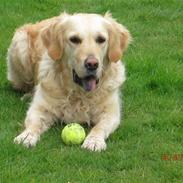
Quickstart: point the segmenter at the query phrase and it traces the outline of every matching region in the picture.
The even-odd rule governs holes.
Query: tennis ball
[[[75,145],[79,144],[78,145],[82,143],[84,140],[86,135],[85,132],[84,128],[80,125],[76,123],[71,123],[67,125],[66,125],[62,131],[61,134],[62,139],[65,144],[70,145]]]

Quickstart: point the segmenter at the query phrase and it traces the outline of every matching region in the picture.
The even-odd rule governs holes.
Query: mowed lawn
[[[0,182],[5,183],[13,182],[22,183],[51,183],[59,182],[81,183],[107,182],[118,183],[183,183],[183,0],[177,0],[76,0],[0,0]],[[104,14],[108,9],[117,20],[125,25],[130,31],[134,40],[125,55],[123,59],[127,69],[127,80],[122,89],[123,97],[123,110],[122,125],[107,141],[108,147],[106,151],[101,153],[95,153],[84,150],[78,146],[74,147],[66,146],[62,143],[60,136],[61,126],[57,125],[43,135],[39,143],[35,148],[29,149],[13,144],[13,139],[23,128],[23,123],[29,103],[20,101],[22,94],[13,91],[6,78],[6,53],[15,29],[21,25],[29,22],[33,22],[57,15],[61,12],[66,11],[70,13],[78,12],[99,13]]]

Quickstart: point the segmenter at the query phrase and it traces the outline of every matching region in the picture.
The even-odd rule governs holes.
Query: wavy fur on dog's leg
[[[117,93],[115,91],[114,93],[111,97],[107,99],[101,111],[98,111],[98,114],[94,116],[94,121],[97,121],[95,125],[91,130],[89,134],[86,138],[82,146],[82,148],[85,148],[92,151],[99,151],[99,152],[106,149],[106,145],[105,141],[109,136],[112,132],[114,132],[119,125],[120,123],[120,104]]]
[[[22,143],[24,146],[28,147],[35,146],[37,142],[40,138],[41,134],[45,132],[47,130],[53,125],[56,120],[55,116],[45,108],[44,107],[41,102],[39,103],[35,103],[32,105],[27,113],[27,116],[25,120],[25,130],[19,135],[14,139],[14,142],[18,144]]]

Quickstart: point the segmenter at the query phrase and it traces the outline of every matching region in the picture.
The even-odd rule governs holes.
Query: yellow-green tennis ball
[[[77,145],[81,144],[84,140],[86,135],[85,132],[84,128],[80,125],[76,123],[71,123],[67,125],[66,125],[62,131],[61,136],[64,143],[68,145]]]

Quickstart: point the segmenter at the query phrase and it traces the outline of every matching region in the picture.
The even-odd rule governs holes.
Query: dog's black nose
[[[95,57],[91,56],[89,56],[85,61],[85,68],[89,71],[93,71],[97,69],[98,67],[98,61]]]

